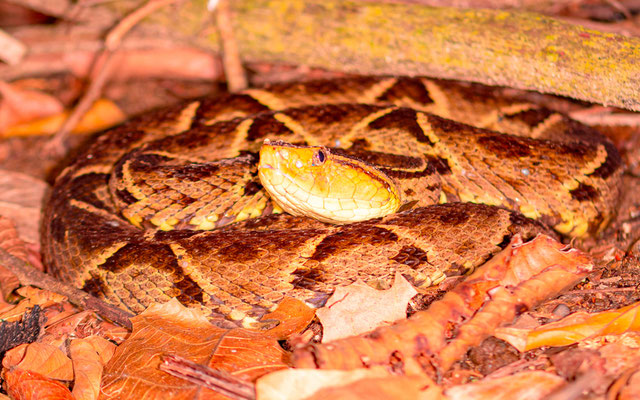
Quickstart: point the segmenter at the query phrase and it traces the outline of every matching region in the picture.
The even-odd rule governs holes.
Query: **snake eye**
[[[320,149],[313,155],[312,164],[313,166],[317,166],[322,164],[325,162],[326,158],[326,153],[324,149]]]

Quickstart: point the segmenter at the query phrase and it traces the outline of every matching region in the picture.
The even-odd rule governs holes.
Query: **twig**
[[[216,22],[221,40],[223,64],[229,92],[236,92],[247,88],[247,80],[244,71],[239,53],[237,42],[233,31],[231,15],[228,5],[228,0],[219,0],[216,12]]]
[[[171,375],[208,388],[236,400],[255,400],[256,396],[255,391],[255,387],[249,383],[236,378],[224,371],[215,370],[188,360],[178,356],[168,355],[163,358],[163,363],[159,365],[160,370],[167,372]]]
[[[111,68],[113,65],[113,55],[119,48],[126,33],[141,20],[158,9],[180,0],[150,0],[149,2],[124,18],[110,31],[105,40],[105,48],[97,57],[92,69],[90,76],[90,85],[86,92],[72,111],[59,130],[52,138],[48,144],[46,150],[51,153],[61,155],[64,153],[65,148],[64,144],[69,134],[99,96],[111,73]]]
[[[629,9],[617,0],[606,0],[607,3],[613,8],[624,15],[625,19],[630,20],[634,19]]]
[[[8,268],[19,280],[22,285],[30,285],[51,291],[66,296],[72,304],[76,305],[84,309],[93,310],[99,315],[124,327],[131,330],[132,326],[129,318],[133,317],[133,315],[124,311],[80,290],[67,285],[40,271],[32,267],[22,260],[14,256],[0,248],[0,263]]]

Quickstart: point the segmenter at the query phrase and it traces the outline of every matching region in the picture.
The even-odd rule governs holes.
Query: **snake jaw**
[[[319,146],[296,146],[283,142],[274,142],[266,140],[260,151],[259,175],[261,182],[276,204],[291,214],[309,216],[324,222],[339,224],[360,221],[384,216],[396,212],[400,205],[400,196],[394,182],[387,176],[376,168],[361,161],[331,153],[330,149]]]

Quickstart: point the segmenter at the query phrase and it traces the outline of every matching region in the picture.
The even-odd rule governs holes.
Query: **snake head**
[[[262,184],[273,200],[284,210],[290,214],[308,216],[324,222],[339,224],[360,221],[387,215],[397,211],[400,205],[400,195],[395,183],[391,178],[373,166],[357,159],[333,153],[331,149],[323,146],[299,146],[280,141],[271,141],[266,139],[260,151],[259,176]]]

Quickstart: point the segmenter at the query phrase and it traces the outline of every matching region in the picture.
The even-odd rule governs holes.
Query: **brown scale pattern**
[[[567,219],[574,220],[588,233],[596,233],[611,218],[620,189],[621,161],[616,149],[597,132],[559,115],[526,104],[496,98],[480,87],[414,78],[357,78],[275,85],[217,99],[204,100],[145,115],[100,136],[58,177],[45,211],[43,235],[44,260],[56,276],[135,313],[154,303],[177,297],[183,304],[210,312],[213,318],[259,317],[287,294],[321,306],[336,286],[362,279],[378,287],[388,286],[397,271],[419,287],[478,266],[503,246],[517,232],[528,238],[549,228],[516,212],[524,212],[560,229]],[[286,215],[270,215],[274,209],[256,177],[256,153],[264,139],[343,147],[342,153],[379,166],[397,181],[405,195],[403,212],[380,219],[341,226],[329,226],[317,221]],[[431,113],[517,135],[506,136],[437,117]],[[466,203],[429,205],[441,199],[485,202],[494,206]]]

